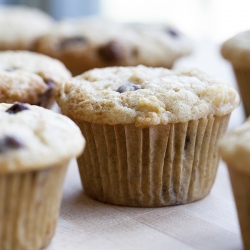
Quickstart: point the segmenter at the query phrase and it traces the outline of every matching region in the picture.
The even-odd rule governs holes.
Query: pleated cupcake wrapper
[[[238,171],[232,166],[228,166],[231,182],[237,209],[239,221],[240,223],[241,233],[244,245],[244,249],[246,250],[250,250],[250,211],[250,198],[249,200],[250,194],[250,175]]]
[[[63,183],[68,163],[67,164],[63,164],[59,166],[52,167],[41,170],[23,173],[5,174],[0,174],[0,250],[38,250],[48,245],[55,232],[61,199]]]
[[[213,184],[216,175],[219,159],[217,147],[217,140],[225,133],[230,115],[220,117],[218,116],[183,123],[153,126],[148,128],[136,128],[133,124],[112,126],[95,124],[87,122],[75,120],[87,141],[87,145],[83,155],[78,160],[79,170],[84,188],[86,194],[97,200],[107,203],[128,206],[153,207],[188,203],[202,198],[208,194]]]
[[[250,116],[250,100],[249,96],[250,90],[250,68],[249,70],[245,69],[241,69],[236,67],[234,67],[235,76],[236,76],[240,93],[244,107],[245,111],[246,117]]]

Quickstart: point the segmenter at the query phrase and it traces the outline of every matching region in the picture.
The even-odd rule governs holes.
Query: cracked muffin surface
[[[239,97],[236,91],[231,87],[196,69],[186,70],[170,70],[163,68],[151,68],[140,65],[136,67],[112,67],[101,69],[95,69],[88,71],[81,75],[73,78],[61,85],[59,97],[56,99],[64,114],[84,121],[102,124],[107,124],[111,125],[135,123],[136,126],[165,125],[169,123],[188,122],[186,121],[195,120],[212,115],[222,116],[231,112],[239,103]]]

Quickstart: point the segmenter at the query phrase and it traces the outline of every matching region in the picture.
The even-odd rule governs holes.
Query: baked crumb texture
[[[14,103],[15,101],[33,104],[48,108],[53,104],[55,96],[58,91],[58,87],[63,81],[71,78],[71,74],[61,62],[44,55],[33,52],[23,51],[5,51],[0,53],[0,102],[5,103]]]
[[[211,116],[222,116],[231,113],[234,108],[239,104],[239,97],[236,91],[231,87],[224,84],[196,69],[188,70],[177,70],[173,71],[163,68],[151,68],[140,65],[136,67],[113,67],[101,69],[94,69],[87,72],[68,81],[61,85],[60,94],[57,100],[59,105],[62,109],[63,113],[76,119],[99,124],[106,124],[113,125],[134,123],[138,127],[145,127],[155,125],[166,125],[170,123],[176,123],[185,122]],[[132,90],[120,91],[122,86],[122,89],[132,88]]]
[[[72,158],[77,156],[82,152],[84,144],[84,140],[78,127],[68,118],[64,116],[45,109],[27,104],[22,104],[25,108],[25,109],[18,107],[12,108],[13,104],[0,104],[0,111],[1,126],[0,135],[0,174],[5,173],[15,173],[41,169],[56,165],[68,161]]]

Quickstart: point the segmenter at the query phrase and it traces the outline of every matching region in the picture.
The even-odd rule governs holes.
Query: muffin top
[[[250,118],[248,118],[247,121],[240,126],[232,130],[227,134],[223,138],[220,143],[220,152],[222,157],[227,163],[230,167],[233,167],[241,171],[247,172],[250,173],[250,122]]]
[[[68,118],[64,116],[43,108],[26,104],[16,103],[14,104],[0,104],[0,118],[1,122],[0,137],[0,173],[11,172],[19,172],[31,170],[35,170],[52,166],[59,164],[72,158],[77,156],[82,152],[85,142],[78,127]]]
[[[224,43],[221,48],[221,52],[224,58],[230,61],[236,66],[238,66],[242,68],[250,68],[250,30],[238,34],[225,42]]]
[[[185,122],[197,119],[211,115],[216,115],[221,116],[230,113],[239,103],[239,97],[236,91],[231,87],[220,82],[196,69],[188,70],[170,70],[163,68],[151,68],[140,65],[136,67],[112,67],[100,69],[93,69],[62,84],[59,96],[57,100],[59,105],[62,109],[63,113],[71,117],[82,120],[95,123],[113,125],[135,123],[136,126],[147,126],[172,123]]]
[[[0,9],[0,50],[16,49],[25,50],[31,49],[33,41],[36,39],[47,31],[54,23],[53,19],[45,13],[37,9],[29,7],[17,6],[1,6]]]
[[[140,24],[111,22],[111,21],[93,18],[83,18],[79,19],[70,19],[62,21],[52,28],[49,33],[41,38],[36,45],[36,50],[58,58],[62,55],[71,55],[79,56],[82,54],[87,54],[90,61],[94,60],[99,61],[98,67],[103,65],[118,66],[131,66],[141,64],[152,66],[167,66],[171,67],[174,60],[181,56],[190,54],[192,48],[192,44],[188,38],[182,33],[166,24],[148,23],[138,23]]]
[[[39,105],[40,105],[46,95],[50,94],[54,96],[58,90],[59,84],[63,81],[71,78],[71,74],[61,62],[55,59],[50,58],[50,57],[33,52],[23,51],[4,51],[0,53],[0,102],[11,103],[16,101]]]

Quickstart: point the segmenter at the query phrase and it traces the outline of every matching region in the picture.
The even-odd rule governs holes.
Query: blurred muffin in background
[[[50,16],[43,12],[35,8],[20,6],[0,6],[0,50],[31,50],[33,46],[34,41],[40,36],[47,32],[48,30],[54,22]]]
[[[59,84],[62,82],[71,78],[71,74],[60,61],[38,53],[27,51],[1,51],[0,56],[0,102],[5,103],[23,102],[36,105],[47,108],[51,108],[55,101],[54,98],[58,91]]]
[[[250,231],[250,171],[250,117],[244,124],[237,128],[229,132],[222,140],[220,144],[220,152],[223,159],[227,164],[230,176],[232,187],[236,204],[241,231],[245,249],[250,249],[250,237],[249,239]]]
[[[221,52],[224,58],[230,61],[232,64],[238,84],[244,107],[246,116],[250,116],[250,30],[238,34],[225,42],[224,43],[221,48]]]
[[[90,18],[81,18],[61,21],[46,34],[38,40],[35,46],[36,51],[61,60],[72,73],[74,76],[93,68],[100,68],[110,66],[133,66],[141,64],[154,67],[162,67],[171,68],[175,61],[180,57],[190,54],[192,50],[192,43],[183,33],[165,24],[154,24],[140,23],[136,24],[130,23],[118,23],[100,19]]]

